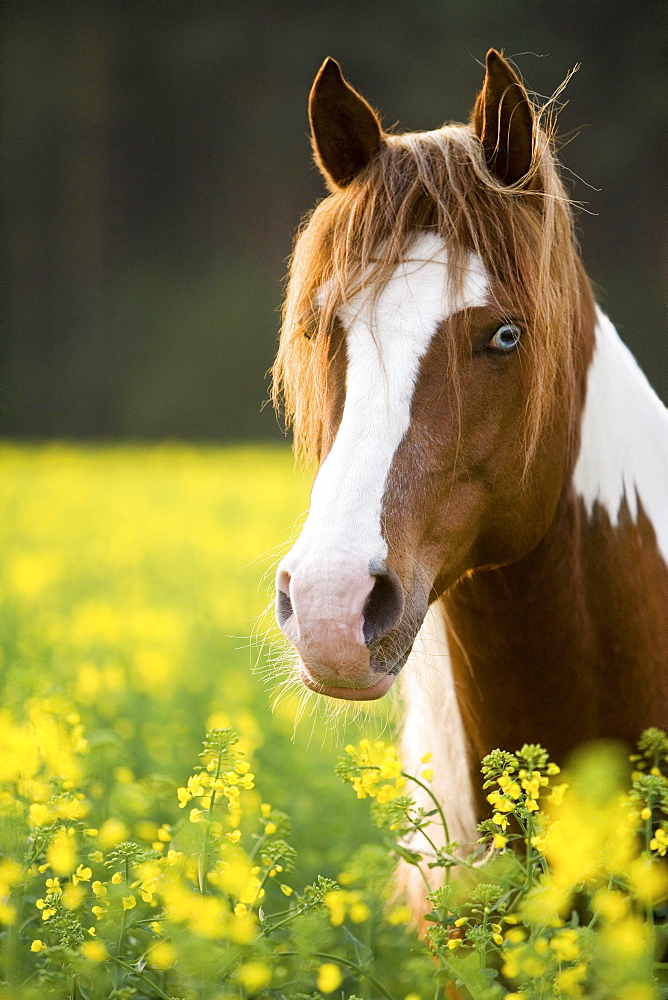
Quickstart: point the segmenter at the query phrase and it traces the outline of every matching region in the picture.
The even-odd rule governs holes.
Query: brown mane
[[[575,386],[573,341],[580,311],[579,263],[573,232],[571,204],[558,174],[548,131],[535,124],[531,170],[521,182],[507,187],[488,170],[482,146],[471,126],[449,125],[431,132],[385,135],[386,142],[365,170],[347,186],[324,199],[311,214],[298,235],[291,263],[279,350],[273,371],[273,398],[276,405],[282,398],[287,422],[293,426],[296,452],[302,457],[318,459],[321,447],[322,415],[327,392],[330,331],[338,308],[362,286],[380,291],[419,230],[434,229],[444,238],[449,256],[451,280],[456,283],[468,252],[477,251],[494,279],[498,279],[523,316],[529,330],[523,359],[530,373],[524,426],[527,465],[535,450],[543,425],[549,420],[556,398],[571,400]],[[455,367],[451,388],[458,390]]]

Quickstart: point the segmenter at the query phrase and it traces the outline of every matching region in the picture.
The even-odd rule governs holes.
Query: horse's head
[[[314,82],[309,106],[316,159],[332,193],[315,211],[298,240],[292,265],[276,378],[295,426],[297,445],[313,453],[320,462],[303,531],[277,571],[277,615],[280,627],[299,652],[301,679],[313,690],[341,698],[374,699],[385,693],[405,663],[429,604],[470,571],[517,561],[537,545],[554,515],[570,454],[573,349],[580,280],[566,199],[555,170],[546,133],[538,124],[522,84],[506,62],[494,51],[488,54],[486,79],[469,124],[409,135],[386,135],[372,109],[344,80],[336,63],[327,59]]]

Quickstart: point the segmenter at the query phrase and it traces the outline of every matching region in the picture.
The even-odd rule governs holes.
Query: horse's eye
[[[511,323],[503,323],[496,331],[488,343],[488,347],[494,350],[502,352],[509,352],[516,348],[520,341],[522,334],[522,328],[515,324]]]

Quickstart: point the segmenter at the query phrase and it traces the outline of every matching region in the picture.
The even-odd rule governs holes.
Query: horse
[[[433,754],[433,790],[443,804],[453,840],[472,843],[486,806],[477,774],[480,758],[494,749],[541,742],[558,762],[581,742],[604,736],[632,743],[646,726],[668,727],[668,413],[595,299],[574,238],[573,211],[555,160],[552,106],[535,107],[518,75],[499,52],[489,49],[483,85],[468,123],[400,135],[384,131],[379,116],[328,58],[316,76],[308,101],[313,153],[329,192],[303,224],[292,254],[273,389],[294,429],[295,448],[318,464],[306,523],[276,572],[276,614],[280,628],[298,654],[298,673],[305,686],[325,697],[361,701],[381,698],[402,674],[402,755],[412,774],[426,750]]]

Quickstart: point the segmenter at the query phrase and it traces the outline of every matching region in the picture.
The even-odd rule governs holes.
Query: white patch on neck
[[[431,790],[442,806],[448,826],[449,839],[462,845],[464,855],[469,854],[477,838],[475,797],[469,769],[469,749],[454,685],[444,616],[440,602],[436,602],[429,609],[402,674],[401,689],[405,704],[401,743],[401,758],[405,770],[417,776],[426,768],[432,769],[434,774]],[[424,900],[424,884],[416,869],[405,866],[401,877],[414,904],[418,907]],[[429,836],[438,847],[443,847],[447,838],[436,816],[429,828]],[[422,789],[414,786],[408,790],[427,811],[433,809],[433,803]],[[421,835],[415,835],[408,846],[425,854],[426,842]],[[440,869],[430,870],[425,867],[423,872],[433,885],[439,884],[442,877],[435,874]],[[432,761],[424,765],[420,760],[427,752],[432,754]]]
[[[588,373],[586,401],[582,418],[580,450],[573,477],[574,489],[583,500],[590,517],[596,502],[604,506],[613,525],[618,525],[621,505],[625,498],[632,519],[637,522],[639,499],[647,516],[652,523],[663,559],[668,563],[668,412],[654,392],[627,347],[623,344],[610,320],[598,308],[594,355]]]
[[[387,477],[396,451],[409,426],[412,397],[421,362],[440,323],[454,312],[487,303],[488,278],[480,258],[471,254],[468,270],[461,284],[462,291],[455,299],[450,293],[446,252],[441,237],[424,233],[413,242],[406,260],[399,265],[376,297],[371,289],[363,289],[341,308],[338,316],[346,331],[347,368],[345,406],[336,439],[314,482],[309,513],[301,534],[286,563],[312,570],[321,581],[324,567],[334,567],[351,561],[368,564],[386,559],[388,547],[381,533],[380,518]]]

